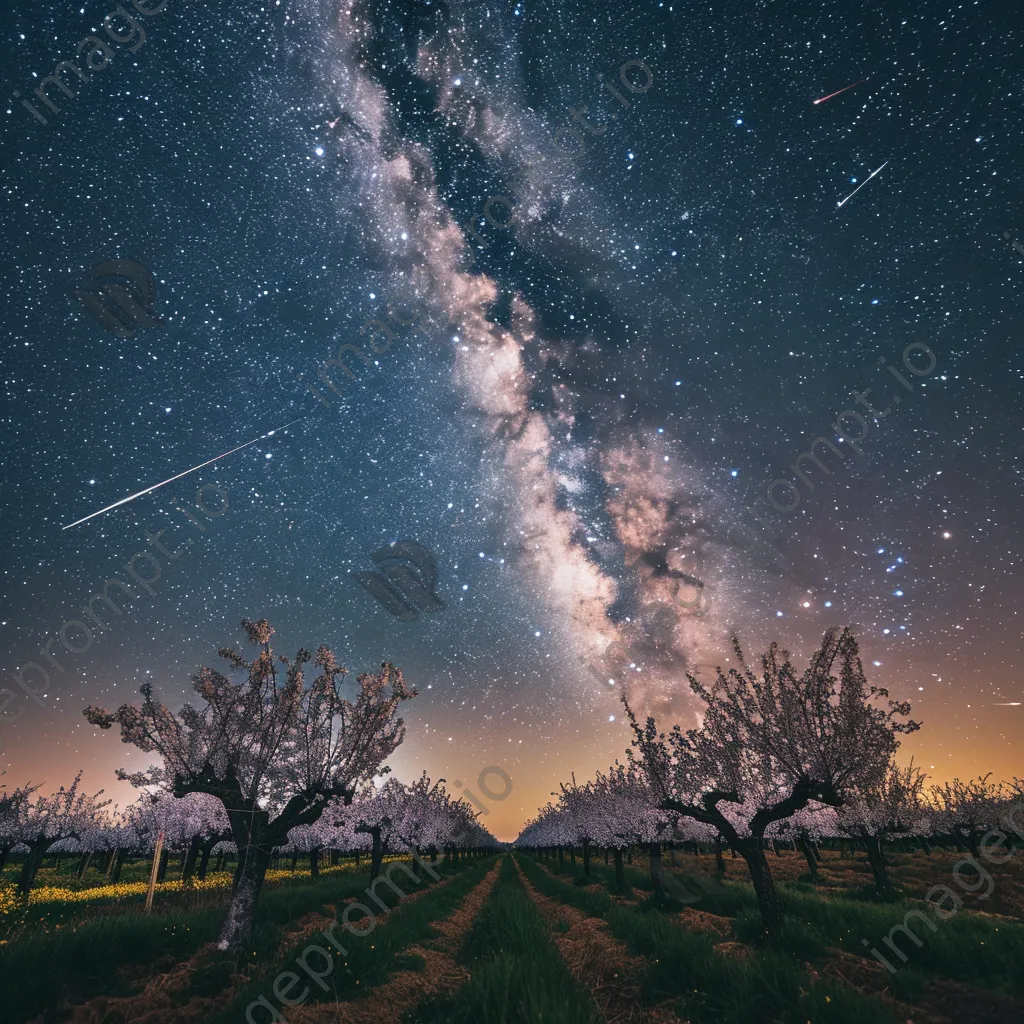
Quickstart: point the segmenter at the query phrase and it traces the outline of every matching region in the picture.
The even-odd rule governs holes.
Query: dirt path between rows
[[[51,1011],[32,1020],[28,1024],[41,1024],[58,1019],[64,1024],[203,1024],[214,1012],[223,1008],[252,979],[249,975],[233,973],[215,944],[209,943],[200,948],[190,959],[171,965],[157,963],[140,967],[150,976],[139,980],[141,991],[125,997],[97,996],[82,1004],[67,1004],[57,1011],[59,1018]],[[338,904],[324,904],[322,911],[312,911],[296,921],[279,937],[277,952],[282,957],[299,943],[328,927],[354,898],[349,898]],[[408,904],[450,883],[457,874],[407,894],[401,902]],[[215,994],[208,996],[195,994],[196,982],[204,975],[210,978]],[[295,1007],[288,1010],[288,1021],[299,1021]],[[376,927],[386,927],[390,915],[381,915]]]
[[[454,960],[464,937],[483,907],[498,879],[501,863],[500,858],[482,880],[469,892],[455,911],[445,919],[431,923],[440,936],[406,948],[403,954],[419,956],[424,960],[423,970],[401,970],[392,974],[386,982],[371,989],[359,1000],[292,1007],[287,1012],[289,1024],[399,1024],[404,1013],[427,997],[456,990],[469,980],[470,973]]]
[[[674,999],[653,1007],[640,1006],[640,983],[646,968],[646,961],[629,953],[626,947],[612,936],[605,922],[598,918],[590,917],[576,908],[543,895],[530,882],[516,861],[517,870],[527,892],[552,930],[551,936],[574,980],[589,992],[607,1024],[681,1024],[674,1010]],[[569,926],[567,931],[553,930],[562,922]]]

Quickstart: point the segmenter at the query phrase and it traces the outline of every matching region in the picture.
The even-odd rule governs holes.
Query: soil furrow
[[[573,978],[583,988],[588,990],[607,1024],[679,1024],[679,1018],[674,1011],[675,999],[652,1007],[641,1006],[639,997],[640,985],[647,963],[641,958],[632,955],[622,943],[612,937],[606,924],[598,918],[589,917],[578,909],[541,894],[531,883],[516,862],[522,884],[552,929],[552,938]],[[563,923],[569,927],[567,931],[558,930]]]
[[[404,1013],[426,997],[453,991],[469,980],[469,972],[454,960],[464,936],[485,903],[497,881],[500,868],[500,859],[482,880],[469,892],[455,912],[431,925],[441,934],[425,943],[409,946],[404,953],[421,957],[424,962],[423,970],[401,970],[392,974],[386,982],[371,989],[358,1000],[290,1007],[287,1015],[290,1024],[399,1024]]]

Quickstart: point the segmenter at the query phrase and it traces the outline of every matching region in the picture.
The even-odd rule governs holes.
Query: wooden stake
[[[161,830],[158,835],[155,848],[153,862],[149,884],[145,909],[145,913],[150,913],[152,908],[156,881],[162,850],[164,838],[164,832]]]

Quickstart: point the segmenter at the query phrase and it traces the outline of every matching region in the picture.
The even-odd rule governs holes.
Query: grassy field
[[[311,881],[307,872],[282,872],[266,885],[251,944],[232,958],[212,947],[228,896],[226,874],[200,890],[183,891],[171,880],[148,917],[134,888],[149,869],[143,862],[125,869],[120,895],[104,892],[100,875],[71,886],[67,877],[40,877],[40,899],[0,918],[4,1021],[47,1024],[216,1023],[263,1021],[417,1024],[599,1024],[604,1021],[799,1024],[990,1024],[1024,1021],[1024,873],[1017,858],[992,871],[991,886],[960,876],[990,897],[982,901],[953,882],[957,854],[892,854],[894,889],[883,898],[872,892],[866,860],[825,852],[818,880],[810,883],[803,858],[791,852],[771,858],[786,913],[786,930],[775,944],[765,941],[744,864],[727,856],[721,891],[689,906],[656,896],[642,856],[626,867],[626,887],[617,891],[613,868],[596,856],[586,877],[580,862],[519,853],[441,864],[440,877],[413,890],[398,876],[405,898],[378,890],[391,908],[365,936],[344,935],[345,953],[333,950],[320,933],[349,901],[364,899],[369,875],[349,862]],[[904,963],[881,941],[914,910],[934,917],[921,897],[935,885],[948,885],[964,899],[964,909],[930,929],[909,918],[921,944],[899,937]],[[275,980],[286,970],[301,974],[301,1004],[287,1007],[275,995]],[[664,869],[682,874],[695,866],[713,874],[714,858],[680,853],[664,856]],[[317,942],[330,950],[333,962],[314,961],[321,981],[303,975],[295,963]],[[871,953],[873,946],[899,969],[891,974]]]

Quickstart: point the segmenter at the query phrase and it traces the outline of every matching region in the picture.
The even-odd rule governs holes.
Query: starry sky
[[[286,0],[131,6],[103,26],[115,0],[63,6],[10,0],[1,16],[6,94],[0,131],[4,315],[1,686],[4,783],[66,784],[77,770],[123,805],[134,796],[111,772],[149,762],[82,719],[86,703],[117,707],[148,681],[172,707],[186,699],[191,674],[243,640],[241,618],[269,618],[280,654],[326,642],[355,673],[394,660],[421,694],[405,707],[408,739],[390,763],[406,782],[425,770],[468,786],[489,810],[483,823],[507,840],[562,781],[607,767],[629,745],[618,699],[624,686],[641,710],[692,727],[696,707],[682,673],[725,662],[732,633],[755,655],[776,639],[803,660],[831,624],[855,627],[870,680],[911,701],[924,727],[903,745],[933,778],[1021,774],[1021,455],[1021,300],[1024,290],[1022,29],[1012,3],[741,3]],[[372,551],[408,539],[434,552],[441,610],[406,622],[393,617],[351,575],[375,569]],[[108,260],[137,260],[154,274],[156,324],[118,337],[75,298],[91,268]],[[696,595],[700,580],[704,603],[661,626],[646,653],[612,675],[591,668],[611,642],[629,643],[645,606]],[[151,584],[89,636],[67,622],[129,563]],[[65,71],[73,99],[50,87],[55,114],[33,92],[60,60],[93,61],[86,83]],[[252,440],[226,458],[66,530],[70,523]],[[513,778],[512,795],[488,802],[474,781],[491,764]],[[332,392],[317,374],[345,343],[354,380],[334,364]],[[798,458],[817,437],[829,474]]]

